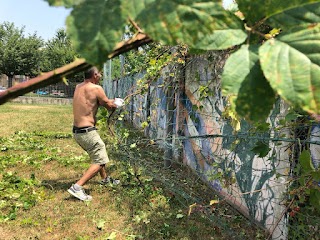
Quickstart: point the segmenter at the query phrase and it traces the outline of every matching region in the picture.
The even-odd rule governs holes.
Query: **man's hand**
[[[121,98],[115,98],[114,101],[115,106],[116,104],[116,108],[122,107],[124,104],[124,100]]]

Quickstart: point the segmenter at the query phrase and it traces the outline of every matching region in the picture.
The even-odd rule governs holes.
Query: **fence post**
[[[165,144],[164,163],[164,167],[168,168],[171,167],[173,155],[173,150],[172,146],[173,142],[173,135],[174,115],[174,93],[173,78],[171,77],[170,76],[168,85],[166,91],[166,106],[167,116],[166,137]]]

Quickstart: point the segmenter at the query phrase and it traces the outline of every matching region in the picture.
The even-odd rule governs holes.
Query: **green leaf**
[[[291,47],[302,53],[308,58],[310,59],[313,64],[320,65],[320,24],[305,24],[298,27],[292,29],[279,37],[278,40],[287,44]]]
[[[312,176],[315,181],[320,182],[320,169],[318,169],[318,170],[311,173]]]
[[[313,206],[319,210],[320,210],[320,191],[317,189],[311,189],[310,194],[310,202]]]
[[[67,8],[70,8],[86,0],[44,0],[48,2],[50,6],[63,6]]]
[[[271,17],[268,21],[271,25],[282,28],[295,27],[303,24],[307,24],[320,23],[320,3],[313,3],[315,4],[310,4],[291,9],[284,12]]]
[[[299,116],[299,114],[295,112],[289,112],[285,117],[285,121],[289,122],[292,121],[296,120]]]
[[[318,2],[318,0],[254,0],[256,1],[248,0],[237,0],[238,6],[240,11],[243,13],[248,24],[251,26],[258,21],[264,18],[268,18],[279,13],[281,13],[286,10],[287,10],[310,3]]]
[[[320,113],[320,81],[319,77],[320,73],[320,25],[310,26],[306,25],[302,27],[291,29],[291,31],[279,37],[278,40],[272,39],[269,40],[260,48],[259,53],[262,69],[272,88],[285,100],[291,103],[296,107],[300,107],[304,110],[310,113]]]
[[[117,235],[117,233],[116,232],[112,232],[107,238],[107,240],[112,240],[116,239]]]
[[[178,219],[180,219],[184,217],[184,215],[182,214],[177,214],[176,217]]]
[[[222,91],[224,95],[236,96],[235,99],[230,103],[236,105],[236,112],[241,116],[254,121],[265,119],[269,114],[275,101],[275,94],[263,75],[260,65],[258,55],[258,46],[243,45],[239,50],[234,53],[227,59],[222,76]]]
[[[67,19],[67,31],[70,35],[73,43],[75,47],[88,62],[94,65],[101,65],[106,61],[108,54],[112,52],[118,42],[120,42],[123,34],[126,22],[126,19],[122,18],[120,0],[107,1],[103,0],[93,0],[89,1],[85,1],[75,6],[71,14]]]
[[[106,221],[102,219],[100,219],[97,223],[97,229],[101,230],[104,229],[104,224],[105,226]]]
[[[299,162],[301,166],[303,172],[308,172],[316,170],[314,169],[310,154],[311,153],[307,150],[303,150],[301,154],[300,153]]]
[[[266,143],[260,141],[256,143],[254,148],[253,148],[250,150],[259,156],[257,157],[262,157],[260,158],[267,156],[267,155],[271,149],[269,147]]]
[[[219,203],[219,200],[210,200],[210,204],[209,202],[210,205],[214,205]]]
[[[203,0],[159,0],[150,3],[139,13],[136,20],[145,32],[153,39],[167,45],[176,45],[182,43],[187,44],[190,48],[207,50],[218,49],[225,49],[244,42],[247,37],[243,24],[235,15],[223,9],[221,5],[221,1]]]

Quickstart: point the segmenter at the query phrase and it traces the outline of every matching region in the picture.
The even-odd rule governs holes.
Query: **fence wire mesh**
[[[307,174],[304,165],[309,163],[314,172],[319,167],[320,159],[320,127],[319,123],[304,115],[290,112],[288,106],[280,100],[277,101],[268,119],[267,123],[251,124],[243,120],[237,121],[224,113],[227,108],[227,100],[221,96],[219,79],[210,80],[210,74],[204,71],[208,64],[205,58],[185,64],[191,68],[183,67],[183,78],[170,78],[166,73],[172,71],[167,69],[156,81],[149,85],[143,94],[139,90],[139,80],[143,79],[144,74],[129,76],[116,80],[103,82],[109,97],[127,97],[128,101],[125,109],[118,113],[125,115],[126,120],[138,128],[144,129],[145,138],[138,141],[157,143],[164,151],[161,160],[166,168],[173,164],[182,164],[187,165],[197,173],[201,180],[207,183],[224,199],[236,209],[253,221],[263,227],[268,233],[268,239],[319,239],[319,227],[320,217],[310,198],[310,190],[318,197],[320,184]],[[200,96],[201,86],[206,86],[210,94],[205,97]],[[179,192],[187,198],[189,194],[179,189],[171,189]],[[219,222],[219,216],[211,215],[215,223]],[[221,227],[227,229],[228,223],[221,223]],[[303,159],[309,156],[309,162]]]

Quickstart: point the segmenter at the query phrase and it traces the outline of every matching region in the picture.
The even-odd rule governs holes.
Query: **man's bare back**
[[[97,110],[100,105],[105,107],[109,109],[115,107],[114,100],[108,99],[104,92],[103,88],[97,84],[101,76],[101,74],[96,70],[93,77],[89,79],[85,79],[82,83],[77,85],[74,93],[73,104],[74,126],[79,127],[84,127],[95,126],[96,122],[96,116]]]
[[[98,102],[96,94],[97,88],[98,86],[92,83],[88,82],[84,82],[78,85],[77,84],[75,91],[73,99],[73,108],[74,122],[74,126],[78,127],[93,126],[95,125],[95,117],[98,107]]]

